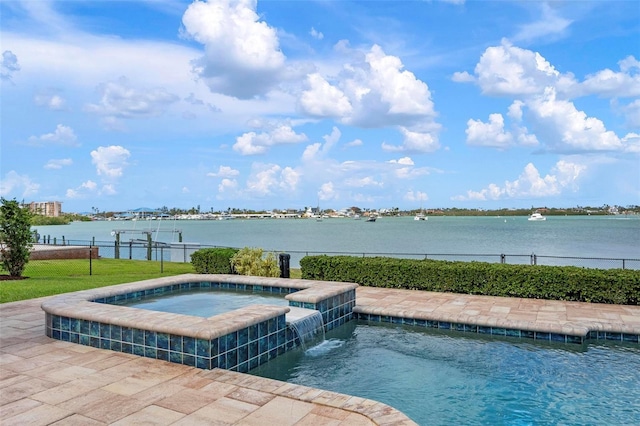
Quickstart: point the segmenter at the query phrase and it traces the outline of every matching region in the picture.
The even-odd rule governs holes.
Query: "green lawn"
[[[90,265],[88,260],[41,260],[29,262],[23,275],[28,278],[21,280],[6,280],[0,281],[0,303],[4,303],[94,288],[167,276],[177,275],[194,272],[193,266],[189,263],[160,262],[156,261],[103,259],[93,260]],[[302,272],[298,269],[291,269],[291,278],[300,278]]]

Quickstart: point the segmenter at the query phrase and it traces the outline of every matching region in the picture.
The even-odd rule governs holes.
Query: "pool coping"
[[[346,290],[355,290],[359,285],[351,283],[272,278],[216,274],[185,274],[176,276],[152,279],[58,295],[42,303],[41,307],[46,313],[66,317],[75,317],[82,320],[108,323],[124,327],[138,328],[148,326],[159,332],[171,334],[179,334],[200,339],[215,339],[241,327],[247,327],[288,312],[290,307],[263,305],[253,305],[229,312],[206,318],[146,310],[103,303],[97,303],[92,301],[134,292],[187,283],[208,281],[222,283],[228,283],[299,289],[294,293],[288,294],[285,298],[300,304],[309,303],[314,304],[325,298],[334,296]]]
[[[490,335],[579,344],[602,340],[636,344],[640,344],[640,306],[626,305],[617,305],[549,300],[431,292],[418,290],[388,289],[362,286],[358,288],[356,305],[353,310],[355,318],[367,321],[417,326]]]

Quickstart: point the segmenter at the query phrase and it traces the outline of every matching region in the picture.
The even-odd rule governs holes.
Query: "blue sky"
[[[287,1],[53,1],[0,1],[1,103],[0,196],[28,201],[61,201],[65,212],[116,211],[144,206],[189,208],[200,205],[201,210],[301,208],[319,204],[324,208],[481,208],[640,204],[640,8],[636,1]]]

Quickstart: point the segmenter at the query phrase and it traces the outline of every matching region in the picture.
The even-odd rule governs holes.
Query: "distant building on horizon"
[[[60,216],[62,212],[61,205],[62,203],[58,201],[48,201],[46,202],[33,202],[29,203],[29,210],[33,213],[39,215],[51,217],[56,217]]]

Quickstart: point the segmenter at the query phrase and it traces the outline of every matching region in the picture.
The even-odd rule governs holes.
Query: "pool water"
[[[640,348],[636,345],[610,345],[601,343],[585,345],[543,343],[505,338],[489,337],[395,325],[370,325],[361,321],[353,321],[326,334],[326,342],[305,351],[299,349],[288,352],[251,371],[251,374],[376,400],[397,408],[421,425],[557,425],[640,425]]]
[[[199,289],[177,291],[164,294],[144,296],[140,298],[120,301],[113,304],[142,309],[188,315],[208,318],[212,316],[231,311],[254,304],[263,304],[283,306],[288,306],[288,302],[283,295],[277,295],[267,292],[252,292],[221,290],[204,291]]]

